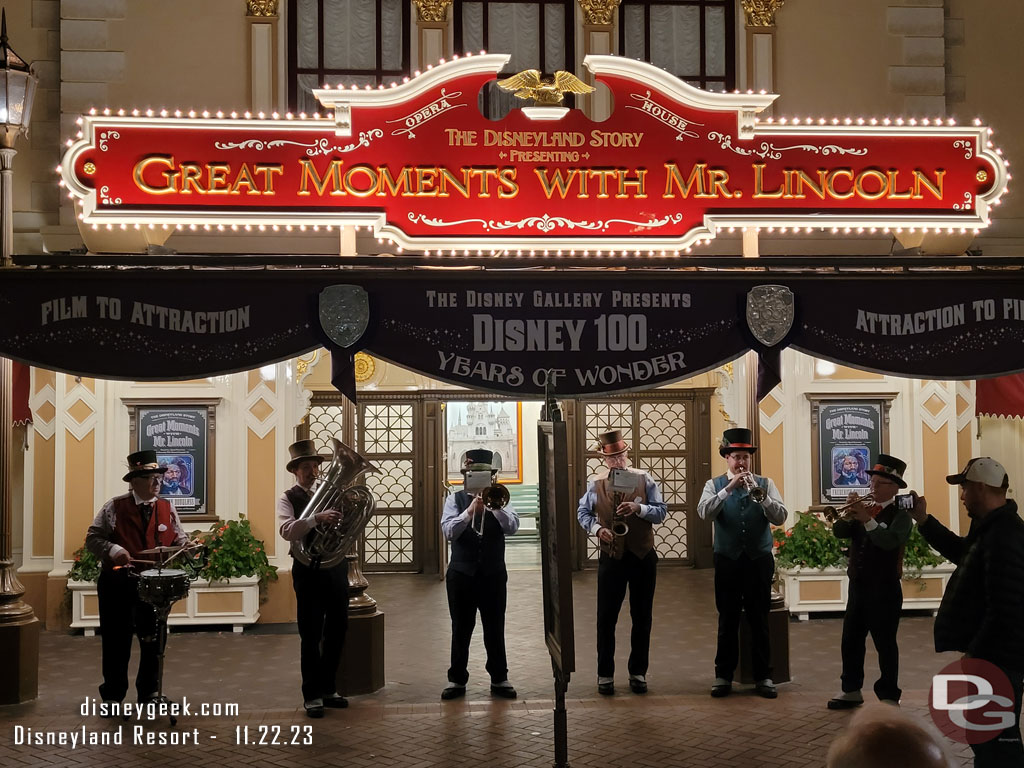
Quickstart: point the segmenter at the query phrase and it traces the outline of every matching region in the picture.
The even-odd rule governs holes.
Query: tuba
[[[301,540],[291,542],[291,553],[298,562],[313,568],[331,568],[340,563],[358,540],[375,509],[375,500],[365,485],[349,486],[358,474],[380,472],[376,467],[338,439],[332,438],[334,450],[333,458],[318,487],[298,519],[306,519],[322,511],[336,509],[343,513],[341,522],[328,527],[318,526]]]

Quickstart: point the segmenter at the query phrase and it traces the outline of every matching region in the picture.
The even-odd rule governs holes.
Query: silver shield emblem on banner
[[[363,287],[355,285],[332,285],[322,290],[319,299],[319,317],[321,326],[329,338],[338,345],[344,348],[350,347],[358,341],[367,329],[369,320],[369,308],[368,295]]]
[[[779,285],[760,285],[753,288],[748,292],[746,306],[746,318],[749,329],[757,340],[767,346],[773,346],[783,339],[791,328],[794,318],[794,295],[788,287]]]

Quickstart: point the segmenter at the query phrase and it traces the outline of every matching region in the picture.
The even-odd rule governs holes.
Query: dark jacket
[[[1017,504],[1011,500],[980,519],[973,519],[966,537],[957,536],[931,516],[918,528],[928,543],[957,566],[946,587],[934,625],[936,651],[960,651],[1013,670],[1021,670],[1024,665],[1024,522],[1017,513]]]
[[[872,582],[899,582],[902,576],[902,564],[905,547],[912,530],[913,523],[908,511],[898,508],[894,502],[885,506],[874,519],[880,525],[869,532],[858,520],[841,520],[834,522],[833,533],[838,538],[851,540],[848,555],[849,559],[847,573],[851,581]]]

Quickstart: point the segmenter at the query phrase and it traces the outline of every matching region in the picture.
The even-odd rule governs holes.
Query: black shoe
[[[778,696],[777,690],[773,682],[769,679],[764,679],[755,684],[754,692],[765,698],[774,699]]]
[[[711,687],[711,696],[717,698],[725,697],[731,694],[732,690],[732,683],[726,683],[724,684],[716,684]]]
[[[442,691],[441,698],[443,700],[451,700],[465,696],[466,689],[464,685],[462,686],[451,684]]]
[[[614,683],[598,683],[598,691],[601,695],[610,696],[615,694]]]
[[[327,708],[334,708],[343,709],[348,707],[349,703],[346,698],[335,693],[326,695],[323,698],[323,706]]]
[[[863,704],[863,701],[846,699],[834,698],[827,701],[827,708],[830,710],[847,710],[859,707]]]
[[[490,691],[493,696],[496,696],[509,699],[514,699],[518,696],[516,691],[506,680],[506,684],[502,685],[498,685],[492,684],[490,687]]]
[[[630,690],[635,694],[646,694],[648,690],[648,686],[645,680],[631,677],[629,681]]]
[[[324,707],[322,699],[313,699],[304,702],[304,709],[307,716],[311,718],[324,718]]]

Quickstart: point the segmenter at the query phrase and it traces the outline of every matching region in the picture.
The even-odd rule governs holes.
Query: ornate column
[[[616,53],[616,42],[614,38],[614,23],[620,0],[577,0],[584,16],[583,33],[583,55],[596,54],[600,55]],[[594,120],[604,120],[611,114],[611,103],[610,93],[607,88],[594,82],[593,74],[581,71],[580,76],[587,84],[597,88],[589,100],[591,105],[588,116]],[[567,62],[567,68],[575,67],[575,62]]]
[[[263,112],[268,115],[275,111],[277,102],[275,97],[277,70],[276,62],[277,46],[278,0],[246,0],[246,17],[249,27],[249,39],[250,107],[254,115]]]
[[[13,704],[35,699],[38,695],[39,622],[30,606],[22,600],[25,589],[17,577],[13,560],[10,480],[12,441],[12,361],[5,357],[0,357],[0,661],[0,705]]]
[[[452,4],[452,0],[413,0],[417,12],[416,27],[418,39],[418,70],[425,70],[428,64],[434,64],[443,58],[447,59],[450,55],[448,11]]]
[[[746,88],[756,91],[774,92],[776,83],[776,60],[775,49],[776,15],[785,0],[741,0],[745,18],[746,58]],[[767,116],[771,114],[772,107],[770,106],[761,114]]]

